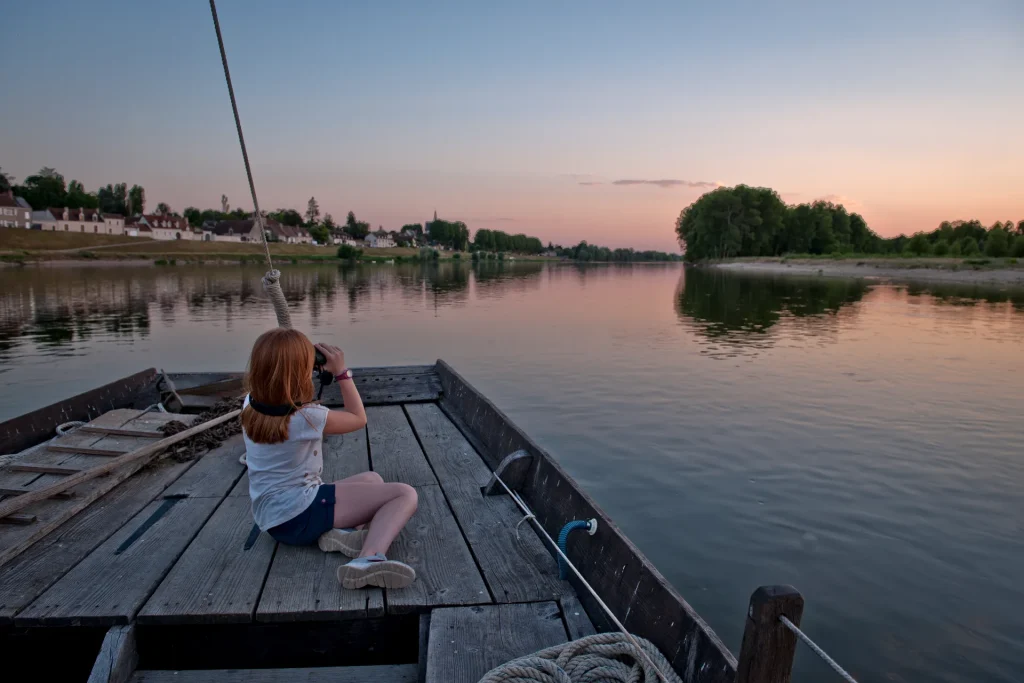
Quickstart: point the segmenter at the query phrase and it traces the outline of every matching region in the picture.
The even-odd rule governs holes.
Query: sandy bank
[[[1024,268],[1017,266],[996,267],[990,266],[978,266],[923,260],[910,264],[904,264],[887,260],[844,261],[827,259],[817,260],[788,260],[774,259],[734,261],[712,264],[716,268],[740,272],[862,278],[899,281],[919,281],[965,283],[969,284],[1024,285]]]

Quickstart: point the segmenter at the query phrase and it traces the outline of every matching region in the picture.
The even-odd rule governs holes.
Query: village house
[[[209,228],[213,241],[226,242],[239,242],[260,241],[259,230],[253,219],[219,220]]]
[[[139,235],[150,236],[154,239],[161,240],[188,240],[201,239],[201,234],[197,237],[186,219],[178,216],[153,214],[139,216],[134,223],[138,226]]]
[[[71,209],[65,208],[52,208],[42,211],[34,211],[31,215],[31,223],[34,228],[37,224],[41,230],[48,231],[119,235],[124,234],[125,217],[115,214],[103,214],[97,209]]]
[[[388,248],[395,247],[395,241],[389,234],[382,230],[378,230],[367,235],[364,239],[366,246],[373,248]]]
[[[20,200],[14,197],[9,190],[6,194],[0,194],[0,227],[17,228],[23,228],[28,229],[31,224],[31,209],[24,200]]]
[[[354,247],[359,247],[363,244],[343,231],[333,231],[331,239],[333,245],[346,245]]]

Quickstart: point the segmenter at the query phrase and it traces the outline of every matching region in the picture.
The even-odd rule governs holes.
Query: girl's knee
[[[374,483],[384,483],[382,476],[378,473],[374,471],[369,471],[363,474],[367,482]]]
[[[399,495],[404,499],[408,501],[414,506],[418,506],[418,494],[415,488],[410,485],[404,483],[400,483],[395,486],[399,487],[400,493]]]

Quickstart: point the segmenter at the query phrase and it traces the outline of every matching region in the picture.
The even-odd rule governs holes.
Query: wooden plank
[[[83,510],[147,464],[144,459],[122,467],[103,477],[89,480],[74,487],[71,491],[76,494],[71,500],[61,500],[51,497],[40,500],[26,507],[25,512],[39,517],[38,523],[18,529],[0,526],[0,565],[8,562],[51,531]],[[128,448],[136,445],[152,443],[149,439],[89,435],[76,432],[62,438],[62,442],[78,440],[97,446],[106,446],[116,443]],[[150,422],[148,414],[139,411],[117,410],[100,416],[93,422],[102,426],[113,425],[137,427],[141,422]],[[73,465],[80,469],[92,466],[98,459],[92,456],[78,454],[68,455],[53,453],[41,457],[58,459],[62,467]],[[48,474],[37,478],[32,483],[33,492],[25,495],[35,496],[41,489],[52,486],[54,482],[68,483],[65,479]],[[187,423],[195,419],[191,417],[181,416]],[[110,462],[101,457],[100,462]]]
[[[51,437],[57,425],[70,421],[88,421],[105,412],[116,409],[134,407],[155,396],[154,389],[157,373],[151,368],[146,370],[1,423],[0,428],[0,454],[19,452]]]
[[[441,390],[441,381],[438,375],[432,371],[428,372],[384,374],[367,374],[354,370],[354,379],[364,405],[386,405],[407,402],[430,401],[439,399]],[[321,399],[324,405],[333,406],[343,405],[338,383],[332,383],[324,388]]]
[[[587,613],[576,596],[563,596],[559,601],[569,640],[574,640],[597,633]]]
[[[104,456],[117,456],[124,455],[127,451],[122,450],[95,448],[83,446],[73,446],[58,444],[50,444],[47,449],[54,452],[89,455]]]
[[[245,548],[253,522],[249,500],[238,497],[227,497],[179,559],[137,616],[138,624],[246,623],[251,621],[276,544],[269,535],[263,533],[249,549]]]
[[[278,669],[189,670],[178,671],[170,670],[139,671],[131,678],[132,683],[417,683],[417,668],[415,664],[399,665],[378,665],[347,667],[333,667]]]
[[[431,616],[426,678],[426,683],[477,683],[483,675],[495,667],[509,661],[567,641],[558,606],[555,602],[496,605],[434,609]]]
[[[647,638],[661,650],[686,683],[731,683],[735,680],[736,659],[713,631],[601,509],[546,452],[513,423],[491,402],[470,385],[442,360],[437,365],[443,386],[442,408],[472,440],[490,466],[496,465],[504,455],[522,448],[532,455],[534,463],[520,493],[549,534],[556,536],[563,525],[573,519],[598,518],[599,526],[596,536],[582,534],[573,537],[570,558],[630,632]],[[433,463],[430,449],[426,453]]]
[[[140,511],[184,471],[190,467],[191,463],[162,462],[138,473],[112,490],[79,514],[65,522],[0,569],[0,625],[11,622],[13,617]]]
[[[407,563],[417,571],[416,580],[406,589],[386,591],[388,613],[400,613],[422,611],[435,606],[449,606],[491,603],[490,595],[463,537],[438,485],[417,487],[419,505],[416,513],[393,543],[389,556]]]
[[[284,621],[327,620],[345,618],[359,618],[382,614],[384,610],[383,592],[376,588],[357,591],[349,591],[342,589],[336,577],[337,569],[347,559],[336,553],[322,553],[317,547],[303,548],[279,544],[257,609],[256,618],[260,621]],[[334,481],[369,470],[366,430],[343,435],[324,438],[324,481]]]
[[[165,495],[169,497],[223,497],[235,484],[245,471],[245,467],[239,462],[239,457],[245,450],[243,438],[240,434],[231,437],[223,442],[219,447],[202,455],[191,469],[170,487]]]
[[[129,623],[155,587],[209,518],[220,500],[216,498],[201,497],[186,499],[165,499],[152,502],[131,520],[73,568],[15,618],[15,624],[25,626],[100,625],[105,626]]]
[[[367,408],[367,428],[369,435],[370,460],[373,470],[382,476],[385,481],[405,483],[414,486],[437,484],[437,480],[427,461],[404,411],[400,405]]]
[[[518,538],[516,526],[523,516],[509,496],[482,496],[480,488],[487,481],[489,471],[479,456],[458,430],[435,404],[418,404],[405,407],[455,516],[496,602],[524,602],[555,599],[573,592],[569,584],[558,579],[556,562],[528,523],[519,527]]]
[[[100,650],[88,679],[88,683],[126,683],[130,680],[138,661],[136,646],[135,624],[124,626],[115,626],[110,628],[104,638]]]
[[[26,487],[0,487],[0,496],[15,496],[24,494],[33,491],[34,489]],[[55,494],[51,497],[61,499],[66,499],[74,497],[74,491],[63,491]]]
[[[6,469],[13,472],[38,473],[42,473],[60,475],[70,475],[78,473],[81,469],[77,468],[26,463],[15,463],[7,466]]]

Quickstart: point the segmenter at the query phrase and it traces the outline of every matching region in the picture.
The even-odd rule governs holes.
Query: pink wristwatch
[[[341,373],[335,375],[335,380],[339,382],[343,380],[351,380],[353,376],[351,369],[346,369]]]

